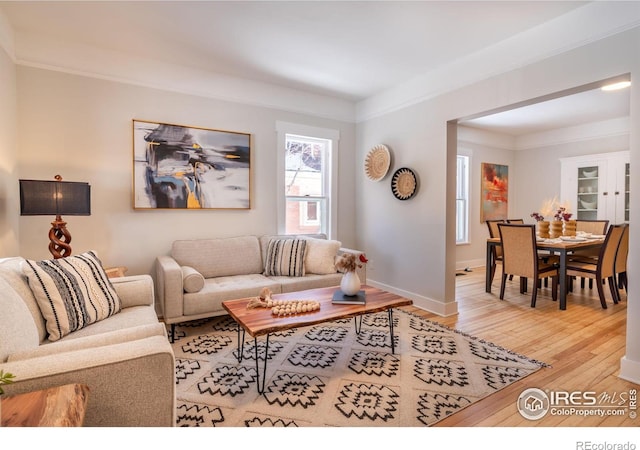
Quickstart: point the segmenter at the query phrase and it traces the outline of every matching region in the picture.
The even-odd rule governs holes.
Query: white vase
[[[360,291],[361,283],[358,274],[354,271],[349,271],[344,274],[342,278],[340,286],[341,290],[345,295],[352,296],[356,295]]]

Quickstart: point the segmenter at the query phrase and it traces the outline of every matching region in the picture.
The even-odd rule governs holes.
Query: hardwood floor
[[[460,314],[449,317],[441,317],[413,307],[404,308],[432,320],[473,335],[550,365],[438,423],[440,427],[464,426],[547,427],[572,427],[576,426],[599,427],[640,426],[640,418],[631,419],[629,415],[604,417],[562,416],[548,414],[540,420],[530,421],[520,415],[516,406],[517,397],[526,389],[534,387],[547,391],[592,391],[597,394],[627,395],[631,389],[640,389],[638,385],[618,378],[620,360],[625,351],[626,307],[627,295],[621,291],[622,302],[614,306],[607,289],[608,310],[601,309],[596,289],[581,289],[577,281],[567,300],[567,310],[559,311],[557,302],[552,301],[550,287],[543,287],[539,292],[535,309],[530,307],[530,285],[528,294],[520,295],[518,277],[508,283],[503,301],[499,299],[500,278],[499,269],[494,281],[491,295],[485,292],[485,273],[482,267],[456,277],[456,294]]]

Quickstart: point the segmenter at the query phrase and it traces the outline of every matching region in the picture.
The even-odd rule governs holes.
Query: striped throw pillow
[[[49,341],[56,341],[68,334],[118,313],[121,309],[121,302],[105,272],[101,262],[93,251],[82,254],[59,259],[38,261],[26,260],[23,266],[23,272],[27,279],[45,320]]]
[[[305,275],[304,261],[307,243],[305,239],[271,239],[268,244],[265,265],[265,276],[284,276],[301,277]]]

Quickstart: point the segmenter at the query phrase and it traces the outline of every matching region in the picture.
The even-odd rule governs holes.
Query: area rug
[[[393,313],[396,354],[391,353],[387,312],[364,315],[358,335],[352,318],[272,334],[269,341],[267,370],[264,395],[257,393],[254,340],[247,335],[242,363],[238,363],[237,325],[228,315],[177,325],[173,347],[176,358],[177,400],[177,426],[198,427],[326,427],[410,427],[429,426],[520,379],[540,369],[544,364],[464,333],[446,327],[397,308]],[[265,338],[258,339],[259,356],[264,355]]]

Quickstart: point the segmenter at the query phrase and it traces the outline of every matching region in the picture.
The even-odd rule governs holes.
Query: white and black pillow
[[[306,240],[302,239],[271,239],[268,244],[265,265],[265,276],[282,276],[301,277],[305,275],[305,268],[304,263],[307,244]]]
[[[118,313],[122,309],[121,301],[114,289],[100,261],[95,253],[91,252],[59,259],[38,261],[26,260],[23,266],[23,272],[35,297],[45,321],[50,341],[58,340],[68,334]]]

